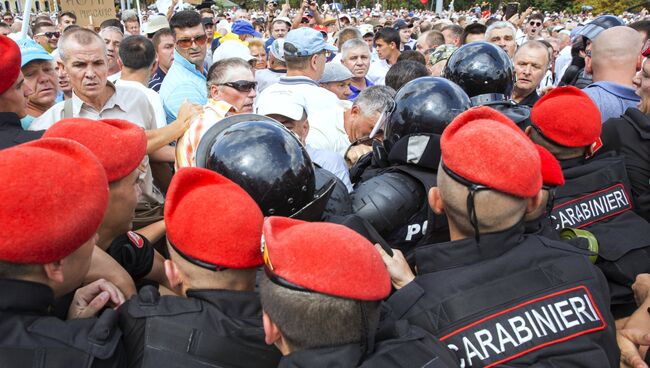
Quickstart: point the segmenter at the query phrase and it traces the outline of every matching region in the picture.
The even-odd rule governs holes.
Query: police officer
[[[599,244],[597,265],[601,268],[608,280],[612,301],[612,311],[617,318],[628,316],[636,307],[631,286],[637,274],[650,272],[650,224],[632,211],[634,204],[623,158],[614,153],[604,154],[595,159],[586,159],[594,152],[601,130],[599,109],[583,91],[571,86],[556,89],[541,98],[533,109],[531,117],[532,125],[526,131],[533,141],[547,148],[560,161],[566,182],[564,186],[557,189],[554,207],[551,213],[555,229],[569,228],[586,229],[594,234]]]
[[[415,251],[418,275],[414,278],[396,250],[393,258],[382,252],[397,291],[386,302],[392,319],[406,319],[434,333],[455,352],[462,366],[491,366],[503,364],[510,366],[550,365],[580,367],[615,366],[619,360],[613,320],[609,312],[609,298],[604,277],[598,268],[593,266],[581,250],[537,235],[524,235],[523,216],[535,209],[541,201],[541,179],[539,154],[531,142],[510,119],[490,108],[480,107],[459,115],[444,132],[441,141],[442,156],[438,176],[438,186],[430,191],[429,200],[434,212],[447,214],[452,242],[420,246]]]
[[[514,87],[515,77],[514,67],[508,55],[504,50],[492,43],[486,42],[473,42],[462,46],[451,55],[443,72],[443,76],[460,86],[470,98],[472,106],[488,106],[499,111],[507,116],[523,129],[527,126],[530,114],[530,107],[523,105],[519,105],[510,98]]]
[[[393,328],[375,333],[379,316],[380,301],[390,293],[390,279],[380,256],[369,241],[353,231],[341,225],[326,223],[312,223],[280,217],[271,217],[265,220],[263,235],[264,272],[260,286],[266,342],[277,346],[283,355],[278,367],[331,367],[350,368],[354,367],[381,368],[457,367],[452,353],[435,338],[418,328],[410,326],[404,321]]]
[[[139,294],[120,308],[120,323],[124,332],[124,339],[132,367],[154,368],[169,367],[276,367],[280,357],[279,350],[264,344],[261,309],[258,294],[254,292],[256,269],[262,262],[260,244],[263,216],[258,206],[242,188],[215,172],[198,168],[182,168],[173,178],[168,192],[165,213],[170,260],[165,261],[165,272],[174,289],[180,296],[161,296],[155,288],[148,286],[141,289]]]
[[[121,333],[117,325],[117,312],[110,308],[98,314],[103,307],[114,307],[123,303],[124,297],[114,285],[104,280],[96,281],[76,291],[65,321],[50,315],[50,307],[55,299],[73,291],[81,285],[88,270],[97,237],[96,232],[108,203],[107,179],[101,164],[90,151],[78,143],[65,139],[42,139],[3,150],[0,156],[0,179],[5,185],[0,194],[0,222],[3,226],[0,243],[0,367],[124,367],[126,363],[124,351],[120,341]]]
[[[385,127],[376,127],[375,131],[384,130],[383,145],[375,143],[373,153],[361,158],[352,170],[353,181],[357,182],[352,197],[352,208],[354,213],[367,221],[394,247],[409,253],[418,244],[434,241],[448,240],[448,233],[444,217],[436,217],[430,210],[426,201],[427,191],[436,184],[436,173],[440,157],[439,144],[440,135],[455,116],[470,107],[469,98],[457,85],[442,78],[432,77],[425,77],[413,80],[402,87],[396,96],[394,106],[384,113],[387,117]]]
[[[221,174],[239,185],[257,202],[265,216],[279,215],[313,221],[321,220],[330,197],[336,185],[336,179],[331,173],[329,178],[317,177],[313,164],[305,148],[294,134],[276,121],[261,115],[251,114],[241,114],[226,118],[208,130],[200,140],[196,155],[196,166],[206,168]]]
[[[8,37],[0,35],[0,149],[10,147],[42,137],[42,131],[37,132],[23,130],[20,119],[26,117],[26,96],[32,93],[28,86],[24,83],[24,79],[21,69],[21,54],[18,45]]]
[[[104,252],[111,256],[128,274],[132,279],[127,286],[122,287],[129,297],[135,293],[134,281],[141,283],[143,278],[169,287],[163,268],[164,259],[153,247],[150,240],[155,241],[164,234],[164,226],[154,225],[161,228],[156,236],[145,228],[137,232],[130,231],[140,192],[141,177],[145,171],[140,165],[145,157],[147,145],[147,139],[143,129],[127,121],[114,119],[95,120],[83,118],[67,118],[59,121],[45,132],[44,137],[59,137],[75,140],[91,150],[100,160],[106,171],[110,189],[109,204],[99,229],[98,250],[94,256],[103,258],[95,260],[91,273],[96,275],[109,269],[123,273],[119,267],[111,267],[110,260]]]

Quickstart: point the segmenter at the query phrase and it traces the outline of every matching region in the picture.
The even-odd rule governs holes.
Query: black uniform
[[[20,144],[41,138],[43,131],[27,131],[23,129],[19,118],[15,113],[5,112],[0,112],[0,149],[8,148]]]
[[[109,247],[106,251],[113,258],[124,268],[135,281],[139,280],[150,273],[153,265],[154,257],[154,250],[148,239],[132,231],[130,231],[115,238],[111,243]]]
[[[2,279],[0,283],[1,294],[0,299],[0,367],[46,367],[50,368],[117,367],[126,367],[126,356],[120,341],[121,333],[117,325],[118,313],[110,309],[103,312],[99,318],[90,318],[65,321],[49,315],[49,309],[54,299],[53,291],[46,285],[32,282]]]
[[[120,307],[120,323],[124,332],[124,343],[129,356],[129,367],[157,368],[174,367],[220,367],[224,368],[245,367],[276,367],[280,358],[280,352],[274,347],[265,344],[262,323],[261,307],[257,293],[225,290],[187,290],[187,298],[172,296],[161,296],[156,289],[150,286],[146,286],[140,290],[139,294]]]
[[[427,195],[430,188],[436,186],[437,178],[436,174],[440,158],[440,134],[415,134],[408,138],[400,140],[391,150],[386,162],[382,164],[383,168],[372,165],[368,167],[377,175],[355,185],[355,191],[351,194],[353,213],[369,222],[391,246],[408,254],[419,244],[444,241],[449,239],[446,217],[433,214],[428,204]],[[409,150],[409,144],[417,143],[420,155],[416,157],[414,149]],[[375,162],[382,158],[374,157]]]
[[[560,161],[565,179],[565,185],[556,189],[555,205],[551,214],[556,229],[568,227],[588,230],[593,233],[598,240],[599,246],[597,263],[607,278],[611,296],[612,312],[616,318],[629,316],[636,308],[631,286],[639,273],[650,272],[650,224],[632,211],[634,203],[630,194],[630,186],[622,156],[610,153],[587,161],[581,158]]]
[[[650,120],[647,115],[635,108],[628,108],[624,114],[619,118],[610,119],[603,124],[601,137],[603,145],[597,152],[597,156],[612,151],[623,154],[627,173],[630,180],[632,195],[636,204],[634,211],[646,219],[650,221],[650,143]]]
[[[364,358],[362,354],[362,347],[358,344],[349,344],[333,347],[305,350],[292,353],[282,358],[278,368],[302,368],[323,367],[352,368],[356,367],[365,368],[433,368],[458,367],[454,355],[437,339],[420,328],[410,325],[404,321],[400,321],[391,327],[379,331],[375,348],[372,354]]]
[[[435,334],[455,352],[463,367],[506,364],[510,366],[529,366],[537,363],[546,366],[587,367],[618,366],[619,352],[616,344],[614,323],[609,311],[609,298],[605,279],[599,269],[593,266],[581,251],[571,246],[534,235],[524,235],[523,222],[502,232],[481,235],[480,244],[472,237],[457,241],[417,247],[415,252],[418,274],[415,280],[391,296],[386,303],[391,319],[405,319]]]

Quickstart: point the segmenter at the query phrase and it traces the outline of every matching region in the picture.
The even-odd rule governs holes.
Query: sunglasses
[[[532,21],[530,22],[529,23],[530,26],[534,26],[538,27],[542,25],[542,24],[543,23],[539,22]]]
[[[258,83],[254,81],[250,81],[240,80],[241,81],[228,82],[219,84],[217,85],[230,87],[240,92],[250,92],[251,90],[256,88],[257,84]]]
[[[650,56],[650,39],[646,41],[643,47],[641,52],[642,56],[646,57]]]
[[[46,37],[51,39],[52,38],[59,38],[60,36],[60,32],[56,31],[54,32],[45,32],[34,35],[37,36],[46,36]]]
[[[200,36],[194,37],[187,39],[180,39],[176,41],[176,44],[183,49],[190,48],[194,42],[197,46],[202,46],[206,44],[207,40],[207,34],[206,36],[205,34]]]

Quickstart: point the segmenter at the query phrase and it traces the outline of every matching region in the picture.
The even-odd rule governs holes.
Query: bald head
[[[616,26],[608,29],[600,33],[591,46],[591,57],[588,64],[595,82],[600,81],[609,81],[628,85],[632,83],[632,79],[640,65],[640,54],[642,46],[642,39],[638,32],[631,28],[626,26]]]

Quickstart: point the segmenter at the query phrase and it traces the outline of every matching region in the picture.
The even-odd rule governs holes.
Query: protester
[[[121,68],[118,59],[119,47],[124,37],[123,31],[116,27],[110,26],[101,30],[99,34],[105,42],[108,61],[108,81],[113,83],[120,78],[120,72]]]
[[[365,89],[374,85],[366,76],[367,76],[371,62],[370,50],[365,42],[357,39],[353,39],[346,42],[341,49],[341,62],[352,74],[351,80],[349,88],[351,92],[349,100],[353,101],[358,97],[359,93]]]
[[[27,98],[27,116],[21,119],[23,129],[28,129],[34,118],[38,117],[54,105],[57,97],[58,87],[57,77],[53,63],[53,59],[42,47],[32,40],[28,39],[23,39],[18,41],[21,51],[21,70],[25,78],[24,82],[32,92]]]
[[[517,49],[517,44],[515,40],[516,34],[516,29],[510,22],[495,22],[488,27],[485,33],[485,40],[495,44],[502,48],[507,53],[510,58],[514,58],[516,47]]]
[[[513,59],[516,76],[516,82],[513,89],[512,99],[519,104],[533,107],[539,98],[539,96],[536,91],[550,64],[548,48],[538,41],[528,41],[519,47]]]
[[[48,22],[42,22],[34,25],[32,29],[33,39],[40,45],[49,53],[56,49],[59,38],[61,34],[52,23]]]
[[[324,72],[319,82],[320,86],[335,94],[340,100],[348,100],[352,93],[350,86],[353,75],[351,71],[343,65],[338,63],[327,63]]]
[[[396,63],[400,55],[400,46],[401,44],[399,32],[397,30],[390,28],[383,28],[375,34],[375,43],[379,61],[371,64],[369,71],[367,75],[373,84],[384,84],[384,79],[390,67]]]
[[[165,77],[172,65],[174,58],[174,53],[175,47],[174,36],[172,32],[169,28],[162,28],[154,33],[152,40],[156,53],[157,68],[155,72],[152,76],[148,87],[152,89],[158,93]]]

